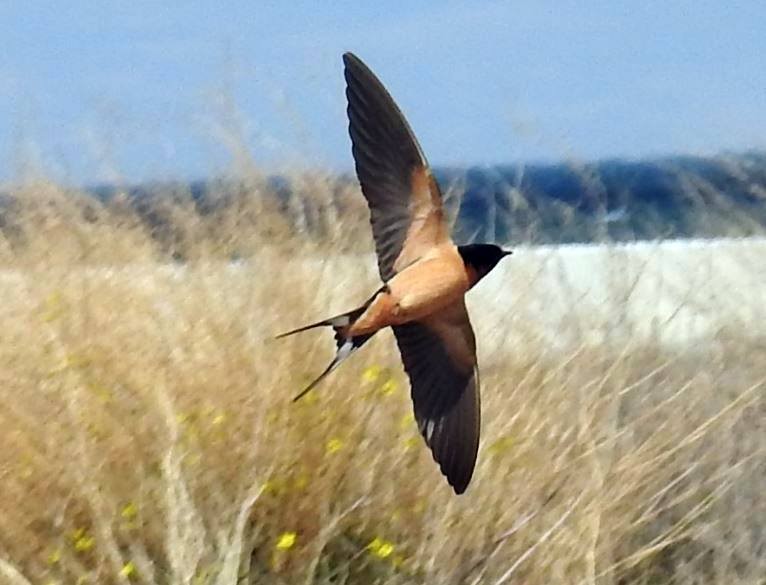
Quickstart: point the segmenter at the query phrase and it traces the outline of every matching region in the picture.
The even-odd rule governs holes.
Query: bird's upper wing
[[[411,392],[417,424],[437,463],[457,494],[464,492],[471,480],[477,457],[480,429],[480,397],[474,334],[462,299],[434,318],[393,327],[404,365],[411,382]]]
[[[370,210],[372,227],[381,278],[386,282],[399,271],[416,260],[435,245],[449,241],[449,231],[443,217],[442,196],[420,147],[405,118],[383,85],[364,63],[350,52],[343,55],[347,88],[349,127],[357,175]]]

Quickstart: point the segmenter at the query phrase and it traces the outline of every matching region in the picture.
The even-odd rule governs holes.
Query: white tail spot
[[[346,359],[352,352],[354,348],[353,342],[351,338],[345,340],[343,344],[339,348],[337,352],[336,359],[339,361]]]

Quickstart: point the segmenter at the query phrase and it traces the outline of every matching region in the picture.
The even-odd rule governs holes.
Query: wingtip
[[[459,465],[459,461],[452,460],[454,464],[450,465],[445,461],[439,461],[432,449],[434,460],[438,463],[440,471],[456,495],[461,495],[466,492],[471,483],[475,469],[476,457],[472,458],[470,464],[466,465]]]
[[[356,77],[364,77],[368,76],[373,78],[382,88],[382,83],[377,78],[366,63],[355,54],[349,51],[344,53],[342,57],[344,65],[344,69],[347,80],[349,76]]]
[[[300,330],[292,330],[290,331],[284,332],[274,336],[272,340],[279,340],[293,335],[296,333],[300,332]]]
[[[464,485],[454,485],[450,486],[453,488],[454,493],[458,496],[464,494],[468,487],[468,483]]]
[[[467,475],[464,473],[457,477],[453,476],[451,477],[443,470],[442,470],[449,484],[452,488],[455,494],[458,495],[465,493],[471,482],[473,474],[473,467]]]

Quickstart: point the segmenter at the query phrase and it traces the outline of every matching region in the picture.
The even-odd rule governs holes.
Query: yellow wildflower
[[[224,414],[223,412],[218,414],[214,417],[212,421],[212,425],[216,426],[220,425],[225,422],[227,417],[225,413]]]
[[[283,532],[280,536],[276,544],[276,550],[288,550],[293,547],[296,541],[297,536],[295,532]]]
[[[84,534],[78,538],[74,542],[74,547],[76,551],[81,552],[86,552],[92,549],[95,543],[95,539],[91,536],[87,534]]]
[[[414,415],[411,413],[407,413],[409,414],[404,415],[400,421],[400,429],[403,430],[408,429],[415,421]]]
[[[54,549],[49,555],[47,560],[49,564],[53,565],[58,563],[60,560],[62,555],[60,549]]]
[[[268,493],[274,495],[278,495],[284,492],[288,489],[288,482],[283,478],[273,477],[265,482],[263,489],[265,493]]]
[[[417,437],[410,437],[404,440],[404,450],[408,450],[418,445],[419,441]]]
[[[122,509],[120,513],[121,517],[126,520],[130,520],[134,519],[137,515],[137,506],[132,502],[128,502]]]
[[[131,561],[125,563],[120,571],[120,575],[123,577],[129,577],[135,574],[136,569],[134,563]]]
[[[509,450],[513,447],[516,442],[512,436],[502,436],[496,440],[488,447],[488,451],[493,454],[499,454],[505,452]]]
[[[397,389],[397,383],[392,379],[388,379],[381,387],[380,392],[385,396],[393,394]]]
[[[329,454],[333,454],[339,451],[343,447],[343,443],[341,439],[337,438],[331,438],[326,445],[326,452]]]
[[[373,383],[378,380],[382,372],[382,368],[378,365],[371,365],[364,370],[362,376],[363,381],[369,383]]]
[[[390,556],[394,551],[394,544],[378,537],[376,537],[368,544],[367,548],[373,555],[381,559],[384,559]]]

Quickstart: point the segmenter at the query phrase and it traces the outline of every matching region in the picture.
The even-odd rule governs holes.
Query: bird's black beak
[[[511,250],[502,250],[502,255],[503,257],[512,255],[513,253],[513,251]]]

